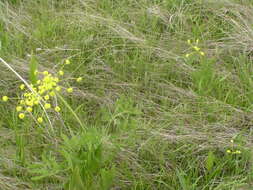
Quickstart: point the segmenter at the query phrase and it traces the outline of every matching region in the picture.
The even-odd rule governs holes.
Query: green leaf
[[[74,170],[69,183],[69,190],[83,190],[87,189],[84,184],[83,181],[82,177],[81,177],[79,168],[77,166]]]
[[[102,169],[100,172],[101,174],[101,190],[106,190],[110,189],[111,185],[112,186],[115,173],[115,171],[113,167],[111,170]]]
[[[213,152],[211,151],[209,151],[205,164],[207,170],[210,171],[211,171],[214,165],[215,160],[215,156]]]
[[[176,173],[176,174],[178,178],[180,185],[180,186],[182,189],[183,190],[188,190],[186,189],[190,190],[187,188],[189,187],[186,179],[184,176],[187,175],[183,172],[185,171],[179,170],[177,168]]]

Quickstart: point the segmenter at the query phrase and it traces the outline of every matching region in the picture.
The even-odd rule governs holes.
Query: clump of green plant
[[[78,134],[71,137],[70,138],[65,135],[62,135],[62,143],[59,149],[59,155],[60,159],[58,159],[49,152],[45,152],[42,156],[42,161],[38,163],[31,164],[29,168],[31,173],[35,174],[37,176],[32,178],[34,180],[40,180],[59,175],[63,176],[67,176],[68,180],[64,182],[65,190],[105,189],[109,189],[113,181],[114,171],[113,167],[107,167],[111,161],[111,155],[107,153],[107,154],[104,153],[103,140],[102,136],[97,131],[93,130],[85,133]]]
[[[60,145],[58,151],[44,150],[40,154],[40,162],[33,161],[25,162],[24,147],[22,147],[22,155],[20,160],[29,168],[29,172],[33,174],[32,181],[38,181],[54,179],[62,182],[61,183],[65,190],[103,189],[109,189],[113,181],[114,171],[110,161],[112,154],[107,152],[105,155],[103,144],[103,136],[97,130],[86,130],[75,133],[70,128],[70,135],[65,135],[62,131],[60,141]],[[2,98],[2,102],[11,102],[16,105],[16,109],[17,115],[20,120],[24,120],[27,118],[32,118],[40,126],[47,118],[50,123],[48,116],[51,113],[60,113],[62,109],[58,100],[63,101],[64,105],[71,111],[79,122],[80,121],[68,103],[63,97],[63,93],[73,93],[74,89],[70,84],[70,80],[73,80],[78,83],[82,81],[82,77],[72,78],[66,78],[64,72],[64,67],[72,63],[67,58],[56,73],[45,71],[41,72],[37,70],[36,63],[32,61],[30,67],[29,83],[24,79],[9,66],[6,62],[1,61],[21,79],[22,84],[19,84],[19,90],[20,92],[17,97],[10,97],[5,94]],[[18,139],[23,139],[23,137],[17,134]],[[61,181],[62,177],[66,180]],[[59,178],[56,176],[62,176]]]

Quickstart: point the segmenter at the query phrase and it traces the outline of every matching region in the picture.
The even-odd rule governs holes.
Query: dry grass
[[[81,1],[45,1],[41,3],[25,1],[19,4],[0,2],[0,32],[4,33],[5,38],[1,39],[3,47],[0,51],[0,55],[25,79],[29,70],[28,64],[30,60],[29,54],[33,51],[39,63],[39,69],[55,72],[55,67],[67,58],[71,59],[73,63],[66,72],[68,77],[79,75],[84,77],[84,82],[76,87],[75,95],[66,98],[88,128],[94,128],[105,136],[105,153],[107,148],[115,152],[114,159],[102,168],[116,168],[112,189],[181,189],[188,190],[201,189],[235,189],[240,184],[250,183],[251,168],[252,128],[251,116],[252,84],[250,64],[253,44],[253,5],[249,3],[236,3],[232,1],[175,2],[165,1],[158,3],[146,1]],[[0,189],[61,189],[58,185],[74,179],[62,171],[39,182],[30,180],[30,164],[39,163],[45,164],[41,157],[45,152],[55,155],[56,160],[62,161],[62,155],[57,150],[64,143],[61,137],[61,133],[67,133],[58,118],[53,119],[55,134],[48,136],[47,129],[36,129],[32,123],[25,123],[32,128],[27,129],[15,119],[11,109],[13,105],[2,105],[1,110],[7,110],[2,116],[0,132],[9,131],[0,136],[0,143],[4,148],[25,149],[27,162],[24,166],[18,161],[18,157],[13,154],[16,150],[6,151],[0,158],[15,165],[3,170],[4,163],[0,165]],[[0,85],[4,90],[1,95],[6,93],[15,94],[19,81],[0,64]],[[194,56],[188,60],[184,55],[192,51],[187,44],[188,39],[195,40],[200,38],[200,46],[205,53],[205,57]],[[82,133],[73,117],[66,111],[59,119],[73,129],[76,134]],[[225,151],[231,147],[230,139],[235,139],[236,143],[235,147],[242,151],[241,157],[229,158]],[[216,159],[213,173],[206,170],[205,161],[208,157],[208,152],[214,152]],[[23,147],[16,141],[20,134],[26,134]],[[211,74],[205,72],[205,65],[210,65]],[[8,170],[17,170],[10,174]],[[98,179],[101,173],[93,177]],[[188,188],[184,188],[184,182]]]

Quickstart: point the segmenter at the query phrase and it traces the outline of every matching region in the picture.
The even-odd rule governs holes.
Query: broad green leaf
[[[205,164],[207,170],[210,171],[211,171],[214,165],[215,160],[215,156],[213,152],[211,151],[209,151]]]

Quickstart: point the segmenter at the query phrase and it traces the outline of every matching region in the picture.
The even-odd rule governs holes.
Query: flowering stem
[[[0,62],[1,62],[10,70],[26,85],[31,92],[37,94],[31,87],[23,77],[18,74],[20,73],[18,73],[5,61],[0,57]],[[42,102],[39,102],[42,108],[45,113],[50,125],[52,131],[54,132],[54,129],[50,119],[44,107],[41,103]]]

